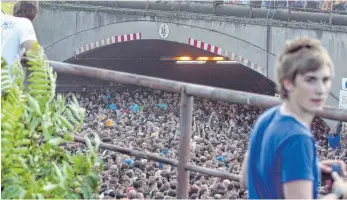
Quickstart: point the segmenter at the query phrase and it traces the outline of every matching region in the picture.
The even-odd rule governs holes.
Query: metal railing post
[[[189,185],[189,172],[186,168],[187,164],[189,164],[190,160],[190,144],[192,132],[192,125],[193,103],[193,96],[188,96],[185,91],[185,87],[183,87],[181,91],[180,112],[180,133],[179,152],[178,175],[177,179],[178,183],[177,192],[177,199],[188,199]]]
[[[182,1],[180,0],[178,3],[178,12],[181,12],[181,5]]]
[[[334,1],[330,2],[329,15],[329,24],[332,24],[332,12],[333,6],[333,2]]]
[[[213,16],[215,14],[216,4],[216,0],[213,0],[212,4],[213,8],[212,12]]]
[[[252,12],[253,5],[254,4],[250,3],[249,12],[249,18],[252,18],[253,13]]]

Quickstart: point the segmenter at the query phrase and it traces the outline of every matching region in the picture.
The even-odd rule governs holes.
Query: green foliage
[[[1,10],[5,13],[11,15],[13,15],[13,10],[15,3],[16,2],[1,2]]]
[[[30,73],[27,88],[23,84],[25,74],[19,62],[9,68],[5,61],[1,59],[1,174],[1,196],[5,199],[15,198],[24,199],[34,199],[53,198],[66,199],[96,198],[99,182],[98,174],[103,167],[97,155],[100,141],[96,134],[94,138],[96,146],[92,146],[91,141],[86,138],[88,148],[86,153],[82,153],[80,149],[76,154],[66,151],[63,146],[73,138],[73,134],[79,131],[83,122],[85,111],[79,105],[75,97],[67,104],[64,96],[60,95],[55,96],[56,80],[56,74],[45,60],[42,48],[37,44],[28,54],[28,69]],[[64,139],[59,134],[64,134]]]

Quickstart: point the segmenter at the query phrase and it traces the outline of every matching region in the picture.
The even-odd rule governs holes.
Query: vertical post
[[[179,0],[178,5],[178,12],[182,11],[181,10],[181,6],[182,0]]]
[[[291,20],[291,5],[289,4],[289,0],[288,3],[288,22],[292,21]]]
[[[250,6],[249,9],[249,18],[252,18],[252,10],[253,6],[252,1],[249,6]]]
[[[266,66],[267,70],[266,74],[268,78],[269,76],[269,70],[270,72],[269,67],[270,69],[269,65],[270,47],[270,42],[272,38],[271,35],[271,30],[272,30],[270,25],[269,24],[269,19],[267,19],[266,22],[267,26],[266,41]]]
[[[146,10],[150,9],[149,8],[149,0],[147,0],[146,3]]]
[[[332,24],[332,11],[333,5],[333,1],[330,1],[329,12],[329,24]]]
[[[213,0],[212,4],[213,8],[212,12],[213,16],[215,14],[216,4],[216,0]]]
[[[185,91],[184,87],[181,91],[180,110],[180,132],[179,153],[178,174],[177,181],[178,179],[177,195],[176,199],[188,199],[189,185],[189,171],[185,169],[186,165],[190,162],[190,144],[192,132],[192,122],[193,100],[193,96],[188,96]]]

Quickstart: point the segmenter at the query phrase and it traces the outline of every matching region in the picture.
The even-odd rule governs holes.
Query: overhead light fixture
[[[213,60],[216,61],[223,61],[224,59],[224,57],[213,57]]]
[[[188,61],[193,60],[192,57],[186,56],[173,57],[167,56],[164,56],[160,57],[160,60],[165,61]]]
[[[201,61],[205,61],[209,60],[209,57],[199,57],[195,60]]]
[[[224,60],[224,57],[197,57],[196,60],[203,61],[209,61],[213,60],[214,61],[219,61],[217,60],[221,61]]]
[[[220,64],[236,64],[239,62],[235,61],[218,61],[215,63]]]
[[[176,60],[183,61],[188,61],[192,60],[192,58],[187,56],[184,56],[180,57],[176,57]]]
[[[180,60],[182,61],[177,61],[176,64],[204,64],[207,62],[205,61],[184,61]]]
[[[226,59],[223,57],[214,57],[202,56],[193,58],[189,56],[182,56],[174,57],[170,57],[164,56],[166,57],[161,57],[160,60],[171,61],[195,61],[193,60],[198,61],[223,61]]]

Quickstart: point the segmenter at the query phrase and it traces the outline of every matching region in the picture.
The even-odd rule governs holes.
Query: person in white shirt
[[[33,47],[34,42],[37,41],[36,34],[32,22],[37,14],[38,8],[38,2],[28,1],[18,1],[14,7],[14,16],[8,15],[4,13],[1,14],[1,56],[5,59],[9,67],[15,62],[21,59],[24,54],[28,50]]]

